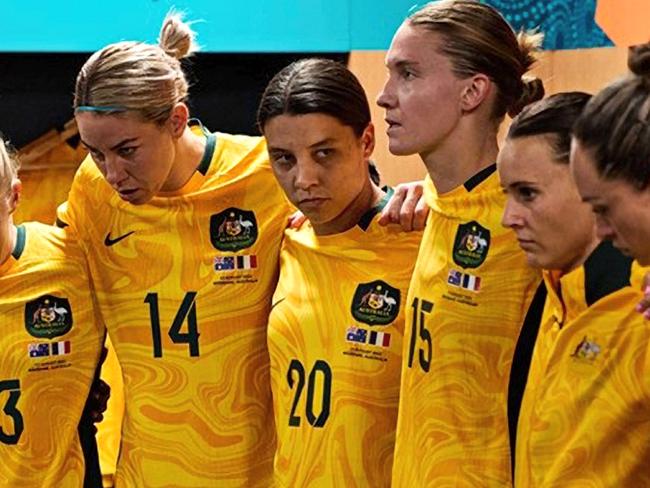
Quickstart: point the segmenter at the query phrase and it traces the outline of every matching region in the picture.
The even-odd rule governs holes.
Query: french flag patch
[[[71,350],[71,346],[70,341],[63,341],[51,343],[51,355],[55,356],[56,355],[65,355],[70,354]]]
[[[371,331],[370,336],[368,343],[369,344],[382,347],[390,347],[390,333]]]

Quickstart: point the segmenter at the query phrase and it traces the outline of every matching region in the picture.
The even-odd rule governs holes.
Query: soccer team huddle
[[[67,201],[58,208],[56,226],[11,220],[21,192],[17,159],[2,143],[0,152],[0,487],[101,487],[94,454],[93,387],[108,333],[123,373],[125,408],[115,482],[116,487],[650,487],[650,280],[646,281],[650,257],[650,44],[630,49],[630,74],[592,96],[578,91],[544,97],[543,82],[528,75],[543,37],[537,32],[516,32],[494,8],[473,0],[442,0],[413,11],[396,32],[386,57],[387,79],[376,101],[385,111],[390,152],[396,156],[418,154],[428,171],[424,181],[383,187],[371,158],[376,141],[367,98],[356,76],[341,63],[317,58],[298,60],[275,75],[260,98],[257,119],[262,138],[213,132],[189,115],[188,84],[179,61],[194,51],[193,32],[180,16],[172,13],[164,20],[158,46],[128,41],[108,45],[88,58],[77,77],[73,109],[81,140],[90,153],[77,170]],[[497,144],[497,133],[507,114],[513,118],[501,149]]]

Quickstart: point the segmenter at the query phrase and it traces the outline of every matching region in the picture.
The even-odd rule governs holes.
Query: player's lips
[[[133,199],[139,190],[140,189],[134,188],[136,189],[118,189],[117,191],[120,197],[124,200],[129,201],[133,200]]]
[[[307,198],[303,198],[298,201],[298,206],[301,210],[303,208],[310,209],[314,209],[320,207],[324,203],[330,199],[323,197],[309,197]]]
[[[387,134],[393,131],[402,127],[402,125],[394,119],[388,117],[384,119],[386,120],[385,121],[388,126],[387,130]]]
[[[520,247],[524,250],[531,250],[533,249],[535,245],[535,241],[533,240],[527,239],[523,239],[518,237],[517,239]]]

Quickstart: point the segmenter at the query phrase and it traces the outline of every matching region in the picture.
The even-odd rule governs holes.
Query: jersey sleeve
[[[88,214],[87,209],[91,208],[93,204],[90,200],[88,193],[83,189],[89,187],[89,175],[94,168],[94,164],[88,156],[82,163],[74,177],[68,196],[68,199],[57,207],[56,224],[59,227],[66,228],[81,239],[85,239],[85,232],[84,231],[87,227],[87,219]]]

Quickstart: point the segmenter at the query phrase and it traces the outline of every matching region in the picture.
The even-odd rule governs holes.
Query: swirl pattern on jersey
[[[469,193],[463,186],[440,197],[430,181],[427,177],[426,197],[431,209],[409,292],[405,334],[400,404],[393,475],[393,487],[428,486],[507,486],[511,484],[507,414],[507,386],[515,344],[529,304],[541,278],[538,273],[529,268],[512,232],[502,227],[501,217],[505,201],[495,172]]]
[[[421,234],[407,234],[373,224],[364,232],[358,227],[334,236],[316,236],[307,223],[299,231],[287,230],[281,257],[281,274],[269,323],[269,345],[276,428],[278,432],[278,448],[275,458],[275,483],[282,487],[389,487],[390,483],[398,403],[405,297]],[[370,325],[359,320],[368,317],[353,314],[364,295],[356,290],[376,291],[378,286],[381,290],[374,305],[377,310],[395,311],[394,320],[388,325]],[[329,412],[322,426],[319,421],[324,411]],[[398,304],[397,293],[385,285],[398,289],[401,297]],[[383,342],[377,343],[378,334],[382,334]],[[326,377],[331,381],[328,389]]]
[[[523,399],[517,439],[516,485],[521,486],[581,486],[598,488],[612,486],[650,486],[650,472],[646,464],[650,456],[650,347],[650,325],[633,309],[641,297],[640,282],[645,270],[640,275],[637,283],[606,296],[588,308],[584,302],[584,274],[580,268],[562,278],[562,296],[570,303],[582,302],[580,309],[573,311],[574,318],[560,327],[552,313],[545,314],[531,364],[528,383]],[[547,279],[547,288],[554,289]]]
[[[290,208],[271,172],[262,138],[217,134],[216,148],[206,176],[197,173],[180,193],[157,198],[136,208],[120,200],[89,160],[83,163],[73,185],[64,219],[82,236],[88,252],[102,313],[123,371],[126,404],[121,452],[115,482],[127,486],[176,487],[217,486],[230,487],[269,486],[275,445],[266,345],[266,327],[273,288],[277,276],[280,242]],[[114,238],[134,232],[110,247],[102,244],[109,233]],[[248,237],[254,224],[256,239]]]
[[[103,331],[98,329],[85,260],[79,248],[62,230],[35,223],[24,224],[27,245],[19,259],[0,266],[0,330],[0,385],[18,384],[18,388],[7,389],[0,387],[0,431],[9,437],[18,434],[18,439],[5,442],[0,437],[0,486],[16,487],[75,488],[83,484],[85,468],[83,455],[77,431],[100,353]],[[25,316],[27,303],[42,300],[43,295],[67,299],[70,308],[58,313],[73,315],[73,321],[68,331],[51,338],[38,338],[30,333]],[[62,347],[60,355],[58,347],[66,343],[68,348]],[[17,401],[12,409],[12,394]],[[52,344],[57,344],[56,356]]]

